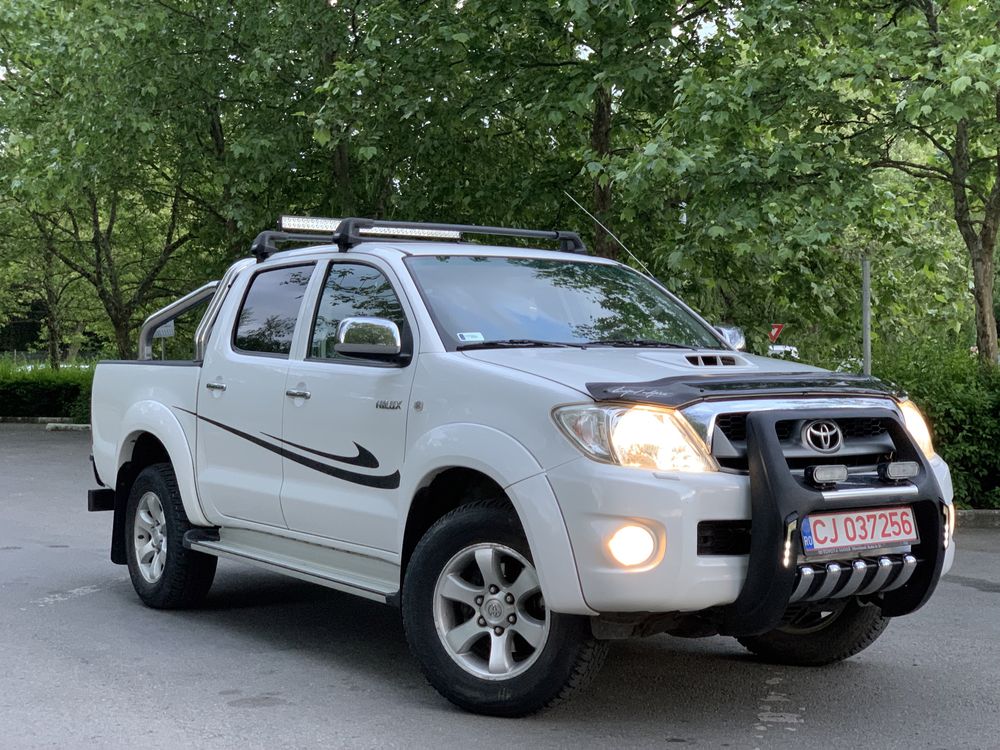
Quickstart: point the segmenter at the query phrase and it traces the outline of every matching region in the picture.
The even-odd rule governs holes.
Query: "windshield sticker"
[[[457,339],[462,342],[484,342],[485,338],[483,334],[479,332],[460,332],[456,334]]]

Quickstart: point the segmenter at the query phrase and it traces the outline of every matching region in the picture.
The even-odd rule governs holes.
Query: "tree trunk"
[[[82,341],[80,337],[83,333],[85,329],[85,325],[81,322],[77,322],[74,331],[74,336],[68,347],[66,358],[67,363],[74,363],[82,347]]]
[[[45,296],[45,309],[44,322],[47,337],[49,365],[51,369],[58,370],[60,366],[61,353],[60,348],[62,340],[59,302],[59,295],[56,289],[54,277],[54,257],[50,250],[46,249],[43,256],[44,268],[44,275],[43,280]]]
[[[121,319],[112,319],[115,341],[117,352],[119,358],[125,360],[134,358],[135,352],[135,343],[133,340],[129,317]]]
[[[60,366],[61,355],[60,348],[61,335],[59,323],[51,310],[45,315],[45,325],[47,330],[48,348],[49,367],[53,370],[58,370]]]
[[[994,309],[994,289],[995,267],[992,248],[984,248],[980,242],[978,247],[970,248],[972,263],[978,352],[981,359],[995,366],[998,362],[998,343],[996,319]]]
[[[994,367],[998,365],[997,327],[993,304],[994,274],[995,270],[994,255],[1000,219],[1000,148],[996,157],[997,172],[993,186],[984,202],[980,233],[976,233],[974,216],[970,206],[968,184],[972,163],[967,120],[961,118],[956,125],[954,153],[950,156],[954,172],[951,179],[955,221],[966,245],[972,263],[976,317],[977,345],[980,359]],[[997,118],[1000,122],[1000,90],[996,95]]]
[[[598,158],[605,163],[611,152],[612,95],[610,89],[602,86],[597,89],[594,96],[594,108],[591,135],[591,147]],[[607,224],[613,201],[610,178],[603,172],[595,176],[593,183],[593,195],[594,215],[602,222]],[[617,260],[618,247],[607,233],[595,223],[594,230],[595,235],[594,250],[597,255]]]
[[[337,204],[332,207],[334,216],[343,217],[353,216],[355,207],[353,198],[352,183],[352,167],[349,149],[347,141],[342,139],[333,150],[331,168],[335,191],[334,199]],[[347,135],[342,135],[343,139],[347,139]]]

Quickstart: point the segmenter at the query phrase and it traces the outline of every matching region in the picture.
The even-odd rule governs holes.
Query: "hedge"
[[[30,369],[16,368],[0,364],[0,417],[70,417],[74,422],[90,424],[90,398],[93,375],[92,368],[65,367],[57,370],[41,367]]]
[[[873,356],[873,374],[896,384],[906,391],[928,418],[936,451],[949,463],[957,502],[963,507],[1000,509],[1000,369],[983,365],[965,349],[933,343],[915,347],[887,347]]]

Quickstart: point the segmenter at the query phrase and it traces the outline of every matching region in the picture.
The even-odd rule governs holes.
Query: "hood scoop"
[[[740,357],[728,354],[691,354],[685,356],[685,360],[691,365],[697,367],[746,366],[750,363]]]

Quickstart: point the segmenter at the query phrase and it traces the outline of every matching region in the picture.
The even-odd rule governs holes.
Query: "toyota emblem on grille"
[[[816,420],[807,423],[803,428],[802,435],[803,443],[818,452],[827,454],[836,452],[841,448],[843,441],[843,435],[841,430],[835,422],[827,420]]]

